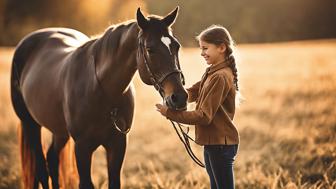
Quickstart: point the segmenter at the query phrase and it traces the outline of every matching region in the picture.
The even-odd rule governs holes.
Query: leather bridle
[[[160,77],[159,78],[155,77],[155,75],[151,69],[149,65],[149,59],[146,52],[143,40],[142,35],[139,35],[138,38],[139,44],[137,57],[141,58],[141,56],[143,61],[149,76],[150,80],[151,83],[154,87],[160,94],[163,99],[164,97],[164,92],[162,84],[165,79],[169,76],[173,74],[180,74],[182,84],[185,85],[185,81],[183,73],[180,67],[179,59],[177,54],[171,56],[175,59],[174,62],[177,67],[177,69],[175,68],[172,70],[167,72]]]
[[[148,73],[151,82],[155,88],[160,94],[164,101],[164,93],[162,83],[166,78],[172,74],[176,73],[181,75],[181,81],[184,86],[185,84],[185,79],[180,67],[178,56],[176,53],[176,55],[172,55],[174,59],[175,58],[174,62],[176,63],[177,69],[175,68],[171,71],[168,72],[164,74],[160,77],[156,78],[150,68],[146,54],[145,47],[141,35],[139,35],[138,38],[139,41],[138,58],[142,57]],[[188,154],[195,163],[204,168],[205,166],[197,157],[192,150],[191,147],[189,140],[191,140],[195,142],[188,134],[189,129],[186,131],[183,130],[183,125],[180,123],[170,120],[180,140],[183,144]]]

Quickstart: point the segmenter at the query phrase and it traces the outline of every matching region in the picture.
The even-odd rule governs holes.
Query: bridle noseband
[[[163,99],[164,97],[164,92],[163,88],[162,83],[167,77],[173,74],[177,73],[181,75],[181,81],[183,85],[185,85],[185,81],[183,73],[181,69],[180,68],[179,60],[177,55],[172,55],[175,60],[173,61],[176,62],[177,69],[175,68],[172,70],[167,72],[160,77],[158,78],[156,78],[154,74],[149,65],[148,57],[146,56],[145,49],[142,37],[141,35],[138,36],[139,46],[138,55],[136,55],[140,58],[142,56],[146,69],[149,75],[150,81],[151,83],[154,87],[160,94]]]

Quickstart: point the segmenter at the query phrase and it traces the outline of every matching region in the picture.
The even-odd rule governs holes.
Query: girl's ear
[[[221,53],[225,53],[227,48],[226,44],[222,43],[219,47],[219,49]]]

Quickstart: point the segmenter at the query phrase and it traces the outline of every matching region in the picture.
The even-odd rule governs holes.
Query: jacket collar
[[[229,66],[229,61],[227,61],[227,59],[223,61],[214,65],[209,66],[207,69],[208,74],[211,74],[217,71],[218,70],[222,69],[228,66]]]

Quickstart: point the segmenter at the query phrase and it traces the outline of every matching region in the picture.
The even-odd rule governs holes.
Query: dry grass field
[[[236,185],[238,189],[276,189],[280,188],[295,189],[336,189],[336,107],[336,40],[328,40],[270,44],[238,45],[240,64],[240,84],[241,92],[244,98],[235,118],[241,137],[241,143],[235,166]],[[141,83],[137,74],[134,81],[137,93],[135,123],[129,135],[127,152],[123,169],[123,188],[130,189],[207,189],[209,184],[205,170],[199,167],[190,160],[169,122],[155,111],[154,104],[160,101],[160,97],[154,89]],[[0,188],[20,188],[20,160],[18,154],[17,130],[18,122],[12,110],[9,95],[9,74],[13,48],[0,48]],[[198,80],[203,73],[205,66],[199,54],[199,49],[183,49],[181,56],[181,65],[186,77],[187,87]],[[103,149],[99,148],[94,155],[93,166],[93,177],[96,188],[107,188],[106,164]],[[197,156],[202,157],[202,148],[193,144]]]

